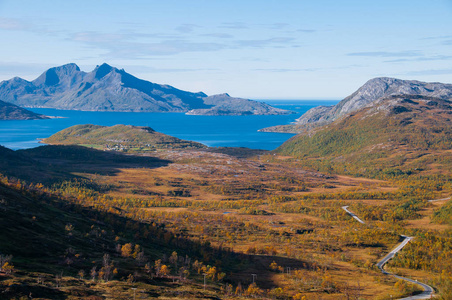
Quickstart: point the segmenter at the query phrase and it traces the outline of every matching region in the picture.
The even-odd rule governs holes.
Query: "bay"
[[[0,121],[0,145],[16,150],[40,146],[39,140],[47,137],[65,128],[79,124],[91,124],[109,126],[120,124],[140,126],[148,126],[157,131],[183,139],[196,141],[212,147],[245,147],[255,149],[273,150],[294,135],[285,133],[272,133],[258,132],[259,129],[271,126],[289,124],[311,108],[321,105],[334,105],[339,102],[335,100],[266,100],[265,102],[273,106],[298,112],[296,114],[277,116],[189,116],[182,113],[148,113],[126,112],[94,112],[33,108],[29,110],[49,116],[57,116],[61,118],[42,120]]]

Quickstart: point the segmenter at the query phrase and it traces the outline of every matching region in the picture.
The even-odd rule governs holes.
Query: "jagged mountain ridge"
[[[105,63],[97,67],[91,72],[83,72],[76,64],[73,63],[51,68],[46,71],[35,80],[29,81],[16,77],[0,83],[0,99],[24,107],[41,107],[72,110],[95,111],[163,112],[185,112],[198,109],[210,109],[220,104],[230,110],[231,114],[240,114],[247,113],[246,107],[261,107],[262,103],[255,101],[231,97],[227,94],[219,95],[221,101],[217,101],[218,96],[208,96],[202,92],[194,93],[181,90],[168,85],[161,85],[140,79],[124,71],[111,66]],[[286,114],[291,112],[264,104],[265,109],[251,109],[252,114]]]
[[[278,126],[264,129],[261,131],[266,131],[301,132],[316,127],[328,124],[349,114],[366,107],[374,106],[387,97],[398,95],[406,95],[432,97],[440,99],[452,99],[452,84],[422,82],[414,80],[404,80],[386,77],[379,77],[368,81],[355,92],[341,101],[336,106],[321,106],[313,108],[308,111],[299,118],[292,125]]]

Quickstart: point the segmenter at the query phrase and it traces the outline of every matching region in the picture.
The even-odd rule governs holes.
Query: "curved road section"
[[[409,237],[407,236],[401,235],[405,239],[398,245],[381,260],[376,264],[378,268],[382,271],[383,274],[388,275],[394,276],[396,278],[401,279],[420,286],[425,290],[420,294],[408,297],[402,298],[399,300],[410,300],[425,299],[431,299],[434,292],[433,288],[426,284],[407,278],[393,274],[388,272],[383,269],[384,265],[392,258],[394,257],[396,253],[402,249],[409,241],[413,239],[413,237]],[[359,222],[365,224],[361,219],[360,219],[353,213],[348,210],[348,206],[341,207],[351,216]]]
[[[342,209],[346,211],[349,215],[353,217],[354,219],[363,224],[365,224],[365,222],[363,221],[353,213],[350,211],[348,209],[349,206],[342,206]]]

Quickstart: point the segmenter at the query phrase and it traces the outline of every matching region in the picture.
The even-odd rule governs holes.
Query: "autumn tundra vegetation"
[[[433,168],[446,167],[441,161],[418,172],[389,172],[386,168],[370,179],[316,169],[302,157],[272,152],[237,149],[169,149],[143,154],[130,155],[75,146],[44,146],[33,149],[13,151],[2,147],[2,167],[0,209],[1,232],[0,237],[0,294],[2,299],[141,299],[157,298],[226,299],[392,299],[420,292],[420,287],[382,274],[374,265],[401,240],[400,233],[415,237],[386,267],[391,272],[428,283],[435,288],[439,299],[450,299],[452,283],[451,203],[446,199],[451,194],[451,173],[433,174]],[[345,204],[367,224],[357,223],[342,209]],[[427,200],[446,198],[436,203]]]
[[[435,288],[435,299],[452,299],[452,210],[451,137],[448,101],[405,97],[391,97],[381,102],[381,108],[365,108],[325,126],[296,136],[273,152],[240,148],[208,148],[198,144],[177,140],[178,147],[171,148],[168,136],[156,135],[151,129],[122,126],[110,128],[89,125],[74,127],[49,139],[57,145],[14,151],[1,147],[0,171],[0,298],[5,299],[249,299],[396,299],[421,293],[421,286],[383,274],[375,264],[403,240],[402,235],[414,238],[384,266],[388,272],[425,283]],[[131,137],[142,136],[163,141],[159,147],[149,146],[153,141],[142,142]],[[116,143],[114,147],[96,137],[99,131],[109,132],[109,141]],[[359,223],[343,210],[344,205],[366,223]]]

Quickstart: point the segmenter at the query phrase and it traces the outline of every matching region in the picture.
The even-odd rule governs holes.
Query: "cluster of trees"
[[[340,243],[344,245],[356,247],[383,247],[389,243],[392,244],[397,242],[399,238],[397,234],[378,227],[367,227],[356,230],[356,224],[353,224],[347,227],[349,228],[343,230],[340,240]]]
[[[447,231],[441,234],[434,231],[428,231],[418,235],[408,244],[404,248],[391,262],[391,265],[396,266],[435,272],[440,273],[444,271],[452,274],[452,239],[451,232]]]
[[[11,263],[12,257],[12,255],[5,255],[0,253],[0,272],[3,272],[7,274],[11,274],[12,273],[14,269],[14,265]]]
[[[441,299],[442,300],[452,299],[452,272],[444,270],[431,282],[438,288]]]
[[[274,272],[280,273],[284,274],[285,279],[293,282],[300,290],[304,292],[308,292],[312,290],[322,290],[327,293],[340,293],[346,289],[344,285],[340,283],[335,281],[331,273],[328,269],[319,267],[315,268],[303,269],[292,269],[287,267],[285,268],[279,265],[274,261],[268,267]],[[292,298],[296,299],[302,294],[298,293]]]
[[[413,219],[417,219],[421,216],[420,211],[428,205],[428,201],[417,199],[412,198],[405,201],[393,201],[383,206],[381,205],[365,205],[361,203],[353,204],[351,205],[351,209],[362,219],[375,221],[394,222]]]
[[[292,193],[297,192],[304,192],[309,190],[309,188],[317,186],[317,183],[307,182],[296,176],[283,175],[285,176],[278,176],[275,178],[268,178],[268,180],[256,179],[242,181],[234,180],[220,183],[216,182],[205,186],[204,191],[209,193],[243,199],[263,199],[277,195],[281,192],[288,192]]]
[[[113,276],[117,275],[118,274],[118,270],[115,266],[113,261],[111,259],[109,254],[104,254],[102,262],[102,266],[98,271],[96,266],[92,267],[89,273],[91,280],[95,280],[97,275],[97,279],[107,282],[110,280],[112,280]],[[84,270],[80,270],[78,274],[82,280],[85,274]]]
[[[212,282],[221,282],[226,277],[226,273],[219,271],[218,267],[205,264],[198,260],[193,261],[188,255],[181,256],[174,250],[170,256],[164,255],[161,259],[157,259],[152,264],[149,260],[148,257],[144,256],[144,252],[133,252],[132,247],[136,250],[141,250],[140,246],[131,247],[130,242],[123,245],[118,244],[119,255],[124,258],[134,259],[136,266],[135,271],[127,276],[127,281],[135,281],[138,277],[157,278],[167,278],[178,279],[185,282],[193,271],[194,274],[202,275]],[[87,272],[82,269],[78,272],[78,276],[83,280],[87,274],[92,281],[99,280],[107,282],[115,278],[120,272],[123,273],[127,270],[120,269],[119,264],[114,262],[111,258],[109,254],[104,254],[102,261],[102,266],[98,270],[96,265]]]
[[[254,255],[254,254],[265,255],[270,255],[274,256],[278,254],[278,249],[274,246],[273,245],[267,246],[261,246],[257,247],[253,245],[254,246],[249,246],[244,253]]]
[[[432,221],[436,223],[443,224],[447,224],[452,225],[452,201],[448,201],[448,202],[438,209],[433,212]]]

